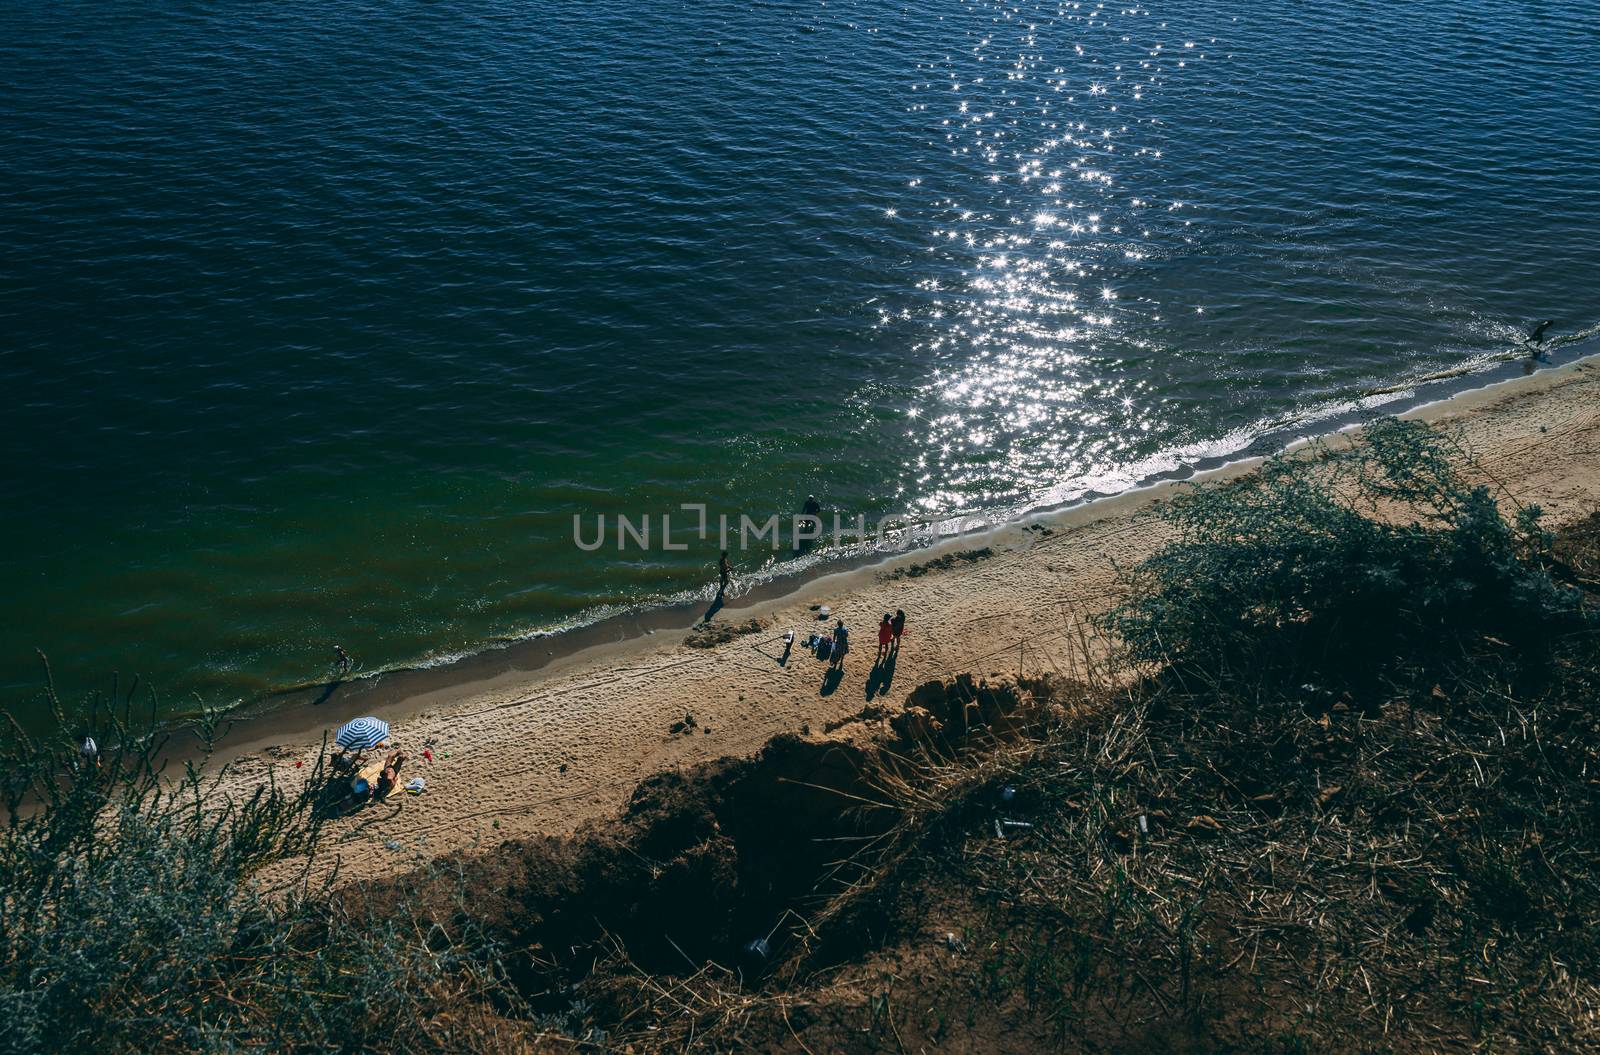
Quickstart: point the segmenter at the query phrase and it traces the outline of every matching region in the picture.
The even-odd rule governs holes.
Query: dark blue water
[[[1534,319],[1570,334],[1600,321],[1600,6],[1417,2],[1304,5],[766,2],[563,4],[471,0],[455,4],[9,4],[0,18],[0,382],[6,398],[0,692],[17,701],[38,681],[33,648],[46,649],[69,688],[115,670],[152,679],[173,704],[247,700],[324,675],[332,641],[345,643],[365,671],[424,662],[704,588],[717,543],[683,535],[689,549],[584,553],[572,544],[572,515],[668,513],[686,502],[757,516],[792,511],[809,491],[848,516],[1005,510],[1118,486],[1197,457],[1235,452],[1275,421],[1314,422],[1371,389],[1505,354]],[[735,554],[747,582],[787,566],[767,552]]]

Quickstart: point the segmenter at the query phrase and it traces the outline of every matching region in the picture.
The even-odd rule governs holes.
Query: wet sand
[[[637,782],[652,773],[755,750],[779,732],[842,736],[870,735],[875,723],[853,722],[829,734],[823,730],[874,702],[894,710],[918,684],[963,673],[998,675],[1060,670],[1073,662],[1087,618],[1107,607],[1116,589],[1116,567],[1131,565],[1168,537],[1155,508],[1179,483],[1167,481],[1088,504],[1036,515],[991,533],[820,576],[780,596],[734,598],[717,616],[717,622],[762,621],[763,629],[706,649],[684,644],[700,611],[663,610],[629,625],[608,625],[570,652],[551,642],[548,656],[505,658],[427,673],[398,687],[337,686],[325,703],[252,724],[231,741],[225,793],[247,792],[275,768],[284,779],[315,759],[324,733],[355,714],[375,712],[393,723],[396,743],[411,756],[402,777],[424,776],[429,788],[421,797],[398,794],[333,823],[318,865],[339,865],[343,877],[369,876],[449,852],[491,846],[507,838],[565,831],[621,805]],[[1447,423],[1480,461],[1486,480],[1521,501],[1537,501],[1557,524],[1600,507],[1600,359],[1590,359],[1472,390],[1410,411],[1407,415]],[[826,667],[798,644],[823,625],[813,608],[826,603],[851,628],[853,648],[837,686],[825,683]],[[908,630],[890,678],[870,678],[879,616],[899,608],[908,612]],[[907,576],[911,568],[982,546],[990,555]],[[1199,479],[1248,473],[1258,458],[1195,474]],[[799,640],[785,662],[782,634],[789,629]],[[695,724],[686,732],[670,731],[688,715]]]

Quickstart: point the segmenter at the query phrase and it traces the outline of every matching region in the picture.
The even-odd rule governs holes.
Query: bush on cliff
[[[1229,676],[1360,679],[1393,672],[1396,663],[1447,655],[1467,640],[1489,634],[1531,655],[1542,652],[1550,636],[1581,624],[1580,592],[1552,577],[1551,539],[1537,506],[1522,506],[1508,519],[1488,487],[1471,480],[1445,434],[1420,423],[1387,418],[1368,427],[1364,443],[1346,451],[1313,450],[1271,459],[1257,472],[1228,484],[1196,487],[1172,501],[1163,514],[1179,537],[1127,574],[1128,597],[1101,620],[1136,662]]]

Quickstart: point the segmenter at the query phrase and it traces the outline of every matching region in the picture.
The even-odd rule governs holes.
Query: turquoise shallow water
[[[85,0],[0,11],[0,385],[6,393],[0,694],[26,707],[43,647],[70,689],[115,670],[152,680],[172,704],[252,700],[324,676],[332,641],[345,643],[365,671],[426,662],[593,618],[603,612],[705,589],[716,546],[586,553],[572,545],[573,515],[669,513],[685,502],[757,517],[793,511],[808,491],[847,514],[994,512],[1119,486],[1197,456],[1229,454],[1285,416],[1308,422],[1369,388],[1501,355],[1535,318],[1571,333],[1600,319],[1600,6],[1336,2],[1322,5],[859,2],[551,3],[171,5],[149,10]],[[779,568],[768,554],[736,554],[747,581]]]

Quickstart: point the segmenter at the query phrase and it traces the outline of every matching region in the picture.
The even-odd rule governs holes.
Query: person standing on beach
[[[848,640],[848,631],[840,618],[833,632],[833,641],[830,660],[830,668],[842,668],[842,662],[849,649]]]
[[[901,638],[905,628],[906,616],[903,610],[897,609],[894,618],[889,622],[892,635],[892,644],[891,655],[897,655],[900,648]]]
[[[723,550],[721,555],[718,567],[720,583],[718,593],[719,598],[724,596],[731,580],[732,568],[727,551]]]
[[[890,648],[893,635],[891,618],[888,613],[884,613],[878,628],[878,647],[874,666],[882,664],[890,654]]]

